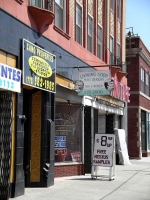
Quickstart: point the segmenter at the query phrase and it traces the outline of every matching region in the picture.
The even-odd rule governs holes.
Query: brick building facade
[[[0,0],[0,108],[0,137],[3,138],[2,145],[7,145],[8,151],[4,152],[0,164],[0,170],[1,176],[0,182],[5,185],[0,186],[0,196],[8,197],[9,186],[11,198],[25,194],[25,187],[48,187],[54,184],[54,177],[79,175],[91,172],[91,151],[93,142],[91,137],[100,130],[104,133],[113,133],[114,128],[123,128],[127,133],[127,107],[126,105],[129,100],[129,88],[127,85],[125,55],[125,30],[126,0],[8,0]],[[109,78],[114,81],[115,89],[111,91],[104,87],[106,94],[99,88],[98,95],[84,95],[80,96],[75,88],[75,83],[79,78],[79,72],[96,71],[99,70],[109,72]],[[12,79],[17,79],[15,75],[21,71],[19,90],[11,90]],[[5,130],[6,124],[3,122],[9,122],[8,131],[5,135]],[[6,112],[10,115],[8,119],[6,115],[1,115]],[[6,179],[7,185],[3,183],[2,179]],[[7,80],[1,81],[2,75]],[[6,159],[5,152],[11,159]],[[10,101],[5,101],[8,95]],[[100,87],[100,82],[96,85]]]
[[[127,37],[126,40],[126,60],[128,64],[128,84],[130,88],[130,103],[128,106],[128,147],[129,155],[130,157],[139,158],[147,156],[150,156],[150,128],[149,123],[150,117],[149,119],[150,111],[150,57],[150,53],[142,41],[140,37],[131,35],[131,37]]]

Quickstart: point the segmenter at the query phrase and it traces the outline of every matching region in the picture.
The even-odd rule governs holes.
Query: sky
[[[141,40],[142,40],[149,51],[150,51],[150,0],[127,0],[126,2],[126,33],[130,31],[128,30],[132,31],[132,28],[128,29],[127,28],[132,27],[133,27],[133,33],[136,35],[140,36]]]

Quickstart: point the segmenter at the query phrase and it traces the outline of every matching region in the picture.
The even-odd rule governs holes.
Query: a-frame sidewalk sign
[[[109,180],[114,180],[115,178],[115,135],[113,134],[103,134],[98,133],[94,135],[96,136],[95,137],[94,148],[92,158],[92,163],[91,176],[92,178],[96,177],[108,177]],[[101,175],[98,174],[98,170],[99,166],[105,167],[109,167],[109,175],[107,176]]]

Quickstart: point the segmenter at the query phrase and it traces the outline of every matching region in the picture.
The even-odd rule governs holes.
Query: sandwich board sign
[[[109,178],[111,180],[113,179],[112,170],[112,168],[115,168],[115,135],[113,134],[95,134],[94,150],[93,153],[92,167],[92,171],[91,175],[92,177],[95,176],[97,177],[99,175],[95,174],[94,173],[94,167],[97,166],[110,167]]]

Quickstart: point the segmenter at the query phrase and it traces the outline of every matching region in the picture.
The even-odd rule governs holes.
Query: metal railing
[[[40,8],[47,9],[53,12],[53,0],[30,0],[30,5],[32,5]]]

